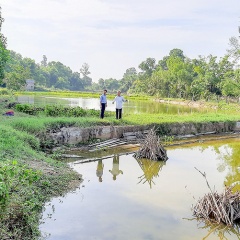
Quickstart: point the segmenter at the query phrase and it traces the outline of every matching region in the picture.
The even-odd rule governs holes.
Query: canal
[[[198,143],[172,147],[167,147],[168,162],[156,162],[146,159],[136,160],[131,153],[122,155],[118,153],[129,150],[112,149],[111,154],[115,157],[106,157],[111,153],[105,152],[106,159],[85,163],[73,159],[68,163],[83,176],[83,181],[76,190],[63,197],[53,198],[45,207],[42,218],[43,222],[40,227],[43,235],[47,236],[49,240],[129,240],[164,240],[221,239],[234,240],[240,238],[239,227],[229,229],[224,226],[217,226],[196,220],[192,215],[192,207],[198,199],[204,196],[209,190],[203,177],[195,168],[206,173],[210,186],[219,192],[223,191],[225,185],[236,185],[235,189],[240,190],[240,138],[236,138],[207,142],[200,139]],[[92,158],[91,153],[84,153],[83,158]],[[95,152],[95,157],[99,157],[104,152]],[[82,153],[72,152],[80,155]]]

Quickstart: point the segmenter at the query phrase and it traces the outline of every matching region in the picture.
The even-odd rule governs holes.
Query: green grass
[[[204,113],[192,112],[194,113],[175,114],[148,114],[144,113],[134,114],[129,113],[123,115],[123,119],[119,121],[115,119],[113,112],[106,112],[106,116],[103,120],[99,118],[99,111],[95,110],[84,110],[84,116],[76,117],[66,117],[62,116],[66,111],[62,108],[60,108],[59,112],[55,111],[53,117],[46,116],[44,112],[37,116],[33,116],[19,112],[16,112],[14,117],[9,117],[3,116],[0,121],[3,125],[10,126],[15,129],[21,131],[27,132],[33,134],[38,134],[45,131],[50,128],[56,128],[73,126],[82,127],[88,127],[100,125],[142,125],[172,123],[186,123],[219,122],[238,121],[240,120],[239,107],[238,105],[231,105],[221,104],[218,111],[210,109]],[[59,114],[60,116],[56,116]]]
[[[69,97],[73,98],[74,97],[93,98],[99,98],[102,93],[102,91],[94,92],[90,92],[70,91],[66,91],[62,90],[64,91],[59,91],[53,92],[55,91],[45,92],[35,92],[37,91],[32,92],[28,91],[20,92],[15,92],[14,95],[16,96],[21,95],[25,95],[44,96],[65,97]],[[143,95],[136,95],[138,94],[130,95],[124,94],[124,95],[126,99],[139,100],[147,100],[154,99],[154,97]],[[112,93],[108,92],[107,95],[109,98],[113,98],[118,94],[116,93]]]
[[[47,157],[44,153],[40,151],[40,140],[35,136],[45,129],[44,123],[40,124],[40,118],[32,117],[22,113],[16,113],[16,116],[12,117],[1,116],[0,121],[0,223],[0,239],[20,239],[25,240],[36,239],[40,236],[39,227],[40,216],[45,202],[50,200],[50,197],[62,195],[69,190],[69,183],[79,179],[79,175],[71,170],[66,164]],[[0,112],[5,112],[4,108],[5,102],[0,102]]]
[[[1,126],[0,124],[0,150],[1,148],[0,155],[0,159],[17,159],[23,157],[25,158],[30,157],[34,157],[39,156],[36,152],[36,150],[40,150],[40,146],[39,139],[35,138],[34,136],[27,133],[28,132],[23,132],[16,130],[9,126]]]
[[[183,114],[184,115],[178,114],[180,115],[174,114],[175,115],[164,114],[134,114],[128,115],[124,117],[124,124],[141,125],[155,124],[168,123],[177,123],[175,122],[185,123],[190,122],[188,123],[207,122],[218,122],[235,121],[239,121],[240,119],[240,114],[217,113],[211,112],[209,113],[204,113],[206,114],[201,113]]]

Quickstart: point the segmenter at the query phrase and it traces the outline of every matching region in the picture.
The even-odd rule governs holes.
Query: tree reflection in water
[[[238,141],[222,145],[222,142],[221,144],[216,142],[213,146],[213,148],[215,152],[218,156],[218,158],[220,162],[218,167],[218,171],[220,172],[225,170],[225,168],[228,168],[228,173],[226,177],[226,179],[224,183],[226,186],[230,186],[235,185],[234,190],[239,191],[240,191],[240,168],[239,170],[240,162],[240,144],[239,139]]]
[[[153,180],[154,176],[156,179],[159,175],[159,171],[161,171],[163,166],[166,164],[166,161],[155,161],[147,159],[136,159],[136,160],[143,171],[144,174],[142,176],[138,177],[140,180],[138,183],[138,184],[142,182],[144,185],[147,181],[149,183],[150,187],[151,189],[152,187],[152,183],[155,184]]]
[[[198,228],[201,229],[206,229],[208,230],[208,234],[203,238],[201,239],[203,240],[208,239],[212,234],[218,237],[218,239],[222,240],[226,240],[228,239],[227,235],[231,235],[232,234],[236,236],[238,240],[239,238],[240,240],[240,226],[236,224],[234,227],[228,226],[224,224],[215,224],[211,222],[202,220],[197,220],[202,224],[204,225]]]
[[[225,185],[229,186],[231,185],[235,185],[235,188],[233,189],[240,191],[240,168],[239,170],[240,162],[240,149],[239,142],[233,143],[228,145],[229,148],[231,148],[231,154],[227,155],[223,158],[223,161],[229,166],[229,170],[230,170],[227,176],[226,175]]]
[[[220,141],[203,142],[201,145],[201,150],[202,152],[207,149],[211,148],[216,153],[218,157],[219,163],[217,168],[219,172],[224,172],[227,168],[228,172],[224,183],[227,186],[235,186],[234,189],[236,191],[240,191],[240,143],[239,138],[237,135],[235,139],[231,139],[231,143],[229,143],[229,139],[227,139]]]

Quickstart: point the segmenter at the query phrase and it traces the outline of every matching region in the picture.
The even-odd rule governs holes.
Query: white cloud
[[[8,39],[8,47],[26,57],[30,57],[40,62],[44,53],[51,60],[59,61],[71,67],[74,71],[78,71],[83,63],[87,62],[90,66],[91,75],[96,82],[99,78],[121,78],[126,69],[130,67],[136,67],[148,57],[153,57],[159,60],[174,48],[180,48],[190,57],[212,54],[222,56],[227,48],[228,40],[232,35],[236,36],[239,22],[239,12],[240,2],[236,0],[207,0],[198,1],[194,0],[167,0],[124,0],[120,1],[112,0],[30,0],[26,1],[16,0],[1,0],[2,14],[5,19],[3,26],[3,32]]]

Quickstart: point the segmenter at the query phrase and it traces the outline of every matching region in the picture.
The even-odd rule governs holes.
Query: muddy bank
[[[215,123],[168,123],[151,125],[131,126],[97,126],[89,128],[69,127],[63,127],[57,130],[49,131],[46,137],[53,147],[64,145],[73,145],[85,143],[98,140],[105,140],[115,138],[122,138],[124,133],[131,132],[143,132],[150,129],[154,127],[157,129],[159,136],[172,136],[187,135],[189,134],[194,135],[207,133],[211,132],[212,133],[240,132],[240,122],[217,122]]]
[[[206,105],[206,102],[204,101],[198,101],[186,100],[178,101],[162,99],[156,99],[157,102],[167,104],[165,103],[170,104],[179,105],[183,106],[187,106],[195,108],[208,108],[211,106]],[[211,108],[216,109],[217,109],[217,106],[216,105],[212,105]]]

